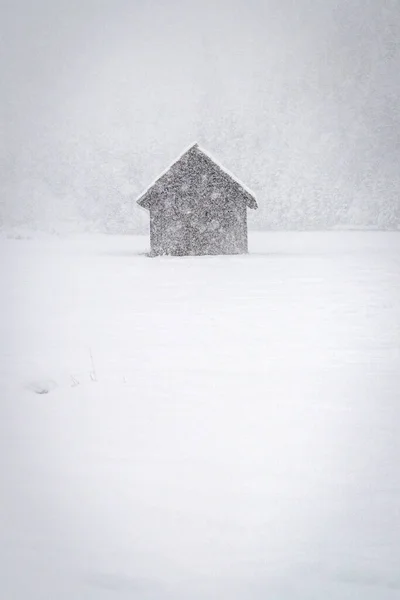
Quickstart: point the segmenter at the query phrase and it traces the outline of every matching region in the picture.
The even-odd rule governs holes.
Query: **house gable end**
[[[172,192],[179,193],[185,191],[185,186],[189,187],[192,185],[201,185],[203,176],[205,184],[207,178],[214,178],[216,187],[226,187],[234,191],[234,198],[242,197],[246,205],[250,208],[258,208],[254,195],[239,181],[228,171],[219,164],[206,152],[199,148],[196,143],[187,150],[154,181],[142,194],[137,201],[140,206],[149,210],[160,199],[160,193],[168,189]]]

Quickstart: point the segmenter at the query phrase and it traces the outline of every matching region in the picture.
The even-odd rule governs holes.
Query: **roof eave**
[[[247,201],[247,207],[254,210],[258,209],[258,205],[256,199],[253,197],[252,196],[250,201]]]
[[[143,195],[139,197],[140,198],[136,201],[139,206],[144,209],[149,210],[150,206],[150,203],[148,198],[147,197],[147,193]]]

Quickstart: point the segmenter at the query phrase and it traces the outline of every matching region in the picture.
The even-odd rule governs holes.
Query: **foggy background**
[[[0,20],[1,118],[0,143],[0,228],[23,225],[46,230],[60,229],[129,232],[146,232],[147,215],[134,204],[141,191],[189,145],[196,140],[255,191],[260,209],[249,214],[252,229],[285,228],[323,228],[341,226],[396,228],[400,225],[400,9],[398,0],[211,0],[199,2],[179,0],[2,0]]]

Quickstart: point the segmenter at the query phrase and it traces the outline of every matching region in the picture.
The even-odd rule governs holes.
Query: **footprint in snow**
[[[26,385],[27,389],[37,394],[46,394],[55,389],[58,385],[52,380],[40,380],[38,381],[31,382]]]

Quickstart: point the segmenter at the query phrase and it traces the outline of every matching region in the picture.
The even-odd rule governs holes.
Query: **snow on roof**
[[[255,206],[251,206],[256,208],[255,194],[241,181],[236,177],[218,161],[207,151],[200,147],[196,141],[188,147],[166,168],[152,181],[140,195],[137,201],[139,205],[143,206],[142,202],[143,202],[147,194],[160,179],[169,172],[172,167],[176,164],[189,152],[193,150],[197,150],[201,154],[207,158],[221,171],[242,188],[244,192],[250,196],[254,202]]]
[[[200,147],[196,144],[197,147],[200,152],[207,157],[222,171],[236,183],[246,192],[255,199],[255,195],[253,191],[234,175],[217,160],[207,151]]]
[[[198,146],[197,142],[190,144],[190,146],[186,147],[184,151],[171,163],[152,181],[140,195],[137,201],[140,204],[142,200],[150,190],[157,182],[160,178],[164,176],[171,168],[183,158],[183,156],[193,148]]]

